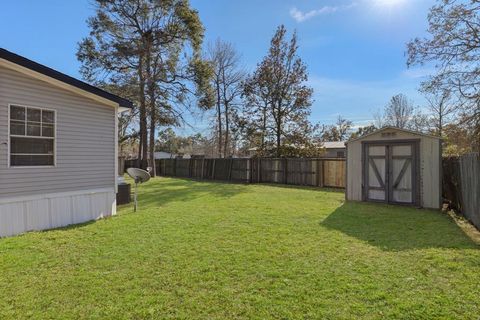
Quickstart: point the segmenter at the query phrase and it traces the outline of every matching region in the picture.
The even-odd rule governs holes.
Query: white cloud
[[[313,10],[306,12],[304,12],[294,7],[290,10],[290,14],[293,19],[300,23],[319,15],[330,14],[342,11],[348,10],[358,5],[354,2],[348,5],[332,6],[324,6],[318,9]]]

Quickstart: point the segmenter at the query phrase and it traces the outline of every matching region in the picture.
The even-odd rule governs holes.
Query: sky
[[[426,67],[407,69],[405,51],[408,40],[426,35],[428,10],[434,4],[434,0],[190,0],[192,6],[199,11],[200,17],[206,29],[205,43],[213,42],[218,38],[232,43],[242,57],[242,65],[250,73],[267,52],[270,40],[279,24],[284,24],[290,33],[296,30],[299,40],[299,54],[307,66],[309,75],[309,84],[314,90],[314,101],[312,108],[311,121],[315,123],[332,124],[339,115],[353,121],[356,126],[366,125],[373,121],[373,114],[387,104],[391,96],[403,92],[418,106],[424,105],[425,101],[417,89],[422,81],[432,70]],[[89,33],[85,20],[94,13],[91,0],[18,0],[14,1],[2,1],[0,12],[0,47],[9,50],[72,76],[79,78],[79,63],[76,58],[77,43]],[[185,133],[206,131],[205,119],[190,116],[189,121],[193,127],[179,131]]]

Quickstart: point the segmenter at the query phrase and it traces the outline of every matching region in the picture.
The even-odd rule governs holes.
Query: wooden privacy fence
[[[257,158],[253,159],[164,159],[156,161],[156,174],[160,176],[168,176],[201,179],[240,182],[249,183],[273,183],[325,187],[344,188],[345,184],[346,170],[345,159],[286,159]]]
[[[450,202],[451,206],[460,212],[480,230],[480,157],[478,153],[473,153],[459,157],[443,158],[443,197]]]

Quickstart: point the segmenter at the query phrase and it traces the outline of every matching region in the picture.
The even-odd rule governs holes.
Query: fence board
[[[189,171],[190,165],[190,160],[188,159],[175,159],[175,164],[176,162],[175,169],[175,175],[178,177],[190,177],[190,169]]]
[[[443,158],[443,195],[444,199],[448,200],[451,206],[462,214],[478,228],[480,229],[480,156],[477,152],[459,157]]]
[[[232,165],[231,169],[230,180],[234,181],[249,182],[250,176],[250,161],[246,161],[243,159],[232,159]]]
[[[329,187],[345,187],[346,166],[345,161],[331,160],[325,160],[323,168],[324,182],[324,186]]]
[[[191,165],[191,176],[192,178],[201,179],[202,177],[202,173],[203,169],[204,159],[192,159],[191,162],[190,167]]]
[[[316,159],[294,158],[290,159],[282,158],[254,158],[252,159],[162,159],[156,161],[156,172],[158,176],[167,176],[199,179],[229,181],[249,183],[256,183],[260,182],[296,185],[343,188],[345,187],[345,159]],[[130,161],[126,167],[137,165],[135,161]]]
[[[462,206],[461,191],[460,162],[459,164],[460,159],[457,157],[450,157],[446,158],[443,158],[442,164],[443,168],[443,188],[442,197],[450,203],[450,207],[461,213],[463,209]]]
[[[463,209],[464,215],[475,225],[480,228],[480,186],[479,182],[480,178],[480,159],[479,154],[471,154],[460,157],[461,183]]]

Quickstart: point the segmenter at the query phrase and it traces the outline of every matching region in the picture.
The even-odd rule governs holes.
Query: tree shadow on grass
[[[409,207],[353,202],[347,202],[337,209],[321,222],[322,226],[335,230],[368,243],[386,251],[398,251],[415,249],[438,248],[471,249],[480,249],[477,245],[455,224],[449,216],[439,211],[417,209]]]
[[[162,178],[155,178],[145,184],[139,186],[139,196],[138,194],[139,203],[144,206],[161,206],[171,202],[186,201],[190,201],[207,196],[213,196],[217,198],[229,198],[247,191],[246,185],[212,181],[199,181],[188,179],[174,178],[176,179]],[[132,184],[132,201],[133,199],[134,187]]]

